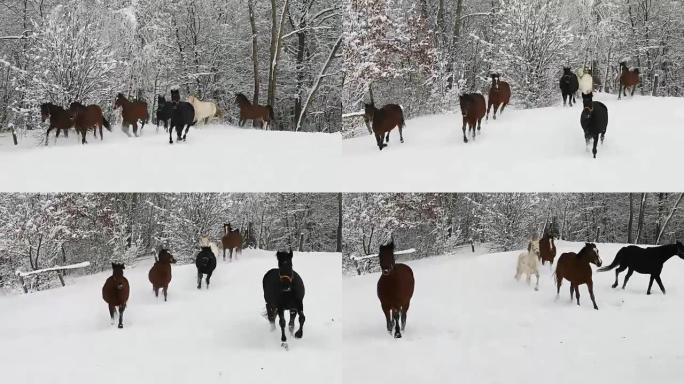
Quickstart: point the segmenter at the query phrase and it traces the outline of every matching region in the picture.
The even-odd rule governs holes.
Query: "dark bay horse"
[[[475,93],[471,94],[464,94],[459,96],[460,107],[463,118],[463,124],[462,128],[463,134],[463,139],[465,143],[469,143],[466,134],[466,124],[469,128],[469,132],[472,132],[472,139],[475,140],[476,134],[476,128],[478,132],[481,130],[481,121],[486,112],[486,104],[484,96],[479,93]]]
[[[489,97],[486,118],[488,120],[492,104],[494,107],[493,119],[496,120],[496,114],[500,105],[501,107],[500,114],[502,114],[505,107],[509,104],[511,95],[511,89],[509,84],[504,81],[500,81],[500,74],[491,74],[492,84],[489,91]]]
[[[212,251],[210,246],[202,246],[200,252],[196,255],[195,264],[197,268],[198,273],[197,278],[197,288],[201,289],[202,276],[206,274],[206,288],[209,289],[210,279],[212,274],[216,267],[216,257]]]
[[[177,103],[180,102],[180,93],[178,89],[175,89],[171,90],[171,100],[173,103]]]
[[[167,102],[164,96],[158,95],[157,98],[157,112],[156,110],[157,127],[159,127],[159,122],[163,122],[163,126],[166,132],[168,128],[169,124],[171,118],[172,110],[165,108],[167,103]]]
[[[400,137],[400,142],[404,143],[403,134],[403,129],[405,125],[403,110],[401,106],[396,104],[388,104],[379,109],[377,109],[372,101],[370,104],[364,104],[364,119],[366,123],[370,122],[372,130],[375,136],[377,144],[380,150],[387,146],[386,142],[389,142],[389,133],[397,126]]]
[[[379,260],[382,273],[377,284],[377,294],[380,301],[382,310],[385,316],[386,320],[387,331],[391,334],[394,326],[394,338],[402,338],[401,333],[405,329],[407,313],[409,309],[410,303],[414,290],[415,283],[413,273],[411,268],[405,264],[401,263],[395,263],[394,248],[394,242],[379,246]],[[399,325],[400,317],[401,319],[401,332]]]
[[[554,238],[547,233],[549,232],[545,232],[543,236],[539,241],[540,254],[539,257],[543,266],[548,261],[552,266],[556,255],[556,247],[554,243]]]
[[[138,137],[138,121],[141,122],[140,132],[149,119],[149,113],[147,107],[147,103],[144,101],[129,101],[122,93],[118,93],[115,102],[114,109],[121,107],[122,109],[122,115],[124,131],[129,137],[128,126],[132,125],[134,135]]]
[[[65,137],[68,137],[68,129],[74,126],[74,121],[72,115],[61,107],[51,103],[43,103],[41,106],[41,121],[45,122],[49,117],[50,121],[46,134],[45,144],[47,147],[49,134],[52,129],[56,129],[56,138],[59,137],[60,130],[63,130]]]
[[[563,278],[570,282],[570,287],[571,301],[573,298],[573,291],[576,296],[578,307],[580,304],[579,286],[583,284],[587,285],[590,296],[593,303],[594,309],[598,310],[594,295],[593,289],[592,270],[590,264],[594,264],[599,268],[602,264],[596,244],[590,243],[586,243],[579,253],[572,252],[564,253],[559,257],[555,273],[557,286],[557,299],[559,294]]]
[[[113,274],[106,281],[102,289],[102,294],[103,298],[108,304],[109,312],[112,323],[113,324],[115,320],[115,316],[118,306],[119,317],[118,324],[118,328],[123,328],[122,320],[127,301],[129,297],[130,289],[128,281],[123,275],[123,271],[125,267],[123,263],[111,263]]]
[[[167,301],[167,291],[172,278],[171,267],[171,263],[176,263],[176,261],[172,254],[167,249],[163,249],[159,252],[157,260],[149,271],[148,276],[149,280],[152,284],[155,297],[158,297],[159,289],[163,289],[164,301]]]
[[[82,144],[86,144],[86,134],[89,129],[93,129],[94,137],[97,138],[97,129],[99,128],[100,137],[103,141],[103,134],[102,127],[104,126],[107,130],[111,132],[111,128],[110,124],[104,116],[102,110],[99,106],[94,104],[86,106],[78,102],[72,102],[69,111],[73,117],[76,130],[82,134]]]
[[[172,136],[175,129],[177,137],[177,142],[184,141],[186,140],[188,131],[191,126],[195,125],[195,113],[194,108],[189,102],[173,102],[169,103],[165,103],[162,108],[162,115],[170,115],[169,138],[169,143],[173,145],[173,140]]]
[[[303,334],[303,327],[305,320],[305,316],[303,310],[303,299],[305,295],[305,289],[303,281],[299,274],[293,270],[292,262],[293,256],[292,250],[288,251],[278,251],[276,255],[278,262],[278,268],[271,269],[264,276],[262,282],[266,307],[267,318],[271,325],[271,330],[275,329],[275,319],[277,314],[279,320],[279,324],[281,331],[281,346],[287,349],[287,339],[285,335],[285,320],[284,311],[288,309],[290,316],[288,328],[291,334],[294,329],[295,316],[299,316],[299,328],[294,335],[295,338],[302,338]]]
[[[562,94],[563,100],[563,105],[566,106],[566,98],[569,102],[569,106],[572,107],[575,102],[575,95],[579,88],[579,82],[576,74],[572,72],[571,67],[564,67],[563,69],[564,73],[560,79],[559,83]]]
[[[242,238],[239,229],[232,229],[231,225],[232,224],[228,223],[224,225],[224,234],[221,240],[222,241],[223,255],[224,262],[226,258],[226,249],[230,250],[229,251],[229,261],[232,261],[233,255],[233,250],[235,250],[236,258],[241,253],[242,247]]]
[[[235,102],[238,106],[240,110],[239,115],[239,126],[244,126],[246,120],[253,120],[254,122],[259,121],[264,129],[271,129],[271,122],[275,123],[273,108],[269,105],[264,106],[258,105],[252,105],[252,104],[243,93],[236,93]]]
[[[684,245],[678,241],[672,244],[655,247],[643,248],[633,245],[627,246],[620,249],[611,264],[605,267],[597,269],[601,272],[610,270],[616,267],[619,267],[615,272],[616,277],[612,289],[618,286],[618,274],[628,268],[628,271],[623,282],[622,289],[624,289],[629,279],[634,271],[643,274],[650,274],[650,279],[646,295],[651,295],[651,289],[654,281],[657,282],[663,294],[666,293],[665,289],[660,277],[664,263],[672,257],[676,255],[684,260]]]
[[[640,74],[638,68],[631,70],[627,67],[627,63],[624,61],[619,63],[621,68],[619,94],[619,99],[621,99],[622,95],[627,96],[626,92],[628,87],[632,87],[631,96],[633,96],[635,91],[636,86],[639,84],[640,78]]]
[[[593,138],[593,150],[592,148],[593,157],[596,158],[598,141],[600,136],[601,144],[604,141],[608,123],[608,111],[606,105],[597,101],[593,101],[593,93],[582,94],[583,102],[583,110],[582,110],[580,122],[584,132],[586,146],[588,147]]]

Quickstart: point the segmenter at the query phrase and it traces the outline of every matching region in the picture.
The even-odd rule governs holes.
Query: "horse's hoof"
[[[173,141],[171,140],[168,142],[171,144],[173,144]]]
[[[651,292],[647,292],[647,295],[651,295]]]
[[[397,332],[394,334],[394,338],[397,339],[402,337],[401,333]]]
[[[122,329],[123,327],[122,323],[121,325],[120,323],[118,326],[119,329]]]
[[[303,334],[303,331],[302,330],[298,330],[295,334],[295,338],[299,338],[298,339],[302,338]]]
[[[616,288],[617,286],[617,284],[613,284],[612,287],[612,288]]]

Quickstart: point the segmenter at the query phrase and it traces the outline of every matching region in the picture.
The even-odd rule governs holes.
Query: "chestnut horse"
[[[402,144],[404,142],[403,135],[403,130],[405,123],[403,109],[400,105],[394,104],[388,104],[379,109],[377,109],[372,101],[370,104],[364,104],[364,118],[366,124],[371,123],[371,128],[375,136],[377,144],[380,150],[388,145],[384,143],[389,141],[389,133],[397,126]]]
[[[476,127],[478,133],[481,129],[481,121],[486,112],[486,104],[484,96],[479,93],[475,93],[471,94],[459,95],[461,113],[463,117],[463,124],[462,128],[463,134],[463,139],[465,143],[469,143],[466,134],[466,124],[469,128],[469,132],[472,132],[472,139],[475,140],[476,134]]]
[[[76,130],[82,134],[82,144],[87,144],[86,137],[87,131],[92,128],[95,139],[97,136],[97,129],[99,128],[100,137],[103,141],[103,134],[102,127],[104,126],[107,130],[111,132],[111,127],[109,122],[104,118],[102,110],[99,106],[94,104],[86,106],[78,102],[72,102],[69,111],[73,117]]]
[[[176,260],[168,250],[163,249],[159,252],[157,260],[149,271],[148,276],[149,280],[152,284],[155,297],[158,297],[159,289],[163,289],[164,301],[167,301],[167,293],[169,284],[172,278],[171,269],[171,263],[176,263]]]
[[[631,70],[627,67],[627,63],[624,61],[620,62],[621,72],[620,78],[619,99],[621,99],[623,92],[625,97],[628,96],[626,92],[628,87],[632,87],[631,94],[633,97],[636,87],[639,83],[640,79],[640,74],[638,68]]]
[[[43,103],[41,106],[41,121],[44,122],[49,118],[50,119],[49,126],[46,133],[45,145],[48,146],[48,141],[49,133],[52,129],[56,129],[56,138],[59,137],[60,130],[63,130],[65,137],[68,137],[68,129],[74,126],[72,115],[61,107],[51,103]]]
[[[279,324],[281,331],[281,346],[287,350],[288,349],[287,340],[285,333],[285,318],[284,311],[287,310],[290,315],[288,327],[291,335],[294,329],[295,316],[299,316],[299,329],[294,333],[294,337],[299,339],[303,337],[303,325],[305,321],[305,316],[303,312],[303,299],[305,295],[305,287],[301,277],[293,268],[292,264],[293,254],[292,250],[287,251],[278,251],[276,255],[278,262],[278,268],[270,269],[264,276],[262,280],[263,289],[266,306],[266,315],[273,331],[275,328],[275,319],[277,314],[279,320]]]
[[[252,104],[243,93],[236,93],[235,102],[238,106],[240,110],[239,126],[244,126],[246,120],[260,121],[264,129],[270,129],[271,125],[271,122],[275,122],[273,108],[269,105],[264,106],[258,105],[252,105]]]
[[[102,294],[103,298],[108,304],[109,312],[112,324],[114,323],[114,317],[118,308],[119,315],[118,328],[123,328],[122,319],[123,319],[123,315],[129,295],[130,289],[128,281],[123,275],[123,271],[125,267],[123,263],[112,263],[113,274],[106,281],[102,289]]]
[[[140,132],[149,119],[149,114],[147,108],[147,103],[143,101],[129,101],[122,93],[118,93],[115,102],[114,109],[121,107],[122,109],[122,125],[124,131],[129,137],[128,128],[131,124],[133,127],[133,132],[136,137],[138,136],[138,128],[137,121],[141,122]]]
[[[488,120],[492,104],[494,107],[493,119],[496,120],[496,113],[501,105],[500,115],[501,114],[510,101],[511,93],[510,85],[504,81],[500,81],[500,74],[491,74],[492,81],[492,85],[489,91],[489,97],[486,118]]]
[[[548,261],[552,267],[556,254],[556,247],[554,243],[554,238],[547,233],[549,232],[545,232],[543,236],[539,241],[539,248],[540,252],[539,257],[543,266]]]
[[[223,249],[223,259],[225,262],[226,256],[226,249],[230,250],[229,251],[229,261],[232,261],[233,255],[233,250],[235,249],[236,258],[241,253],[242,247],[242,239],[239,228],[233,230],[230,223],[226,223],[228,224],[224,224],[224,234],[221,240]]]
[[[382,273],[377,284],[377,294],[381,304],[382,310],[385,315],[387,330],[391,335],[394,326],[394,338],[402,338],[401,333],[405,329],[407,313],[409,308],[415,285],[413,273],[411,268],[405,264],[401,263],[395,263],[394,248],[393,240],[388,243],[379,247],[379,261]],[[401,331],[399,327],[399,321],[401,317]]]
[[[578,307],[580,304],[579,286],[583,284],[587,285],[590,296],[593,303],[594,309],[598,310],[594,295],[593,289],[592,270],[590,264],[594,264],[599,268],[602,264],[598,250],[594,243],[586,243],[579,253],[570,252],[562,254],[559,258],[555,272],[557,287],[557,300],[560,290],[562,280],[566,278],[570,283],[571,302],[573,298],[573,291],[576,296]]]

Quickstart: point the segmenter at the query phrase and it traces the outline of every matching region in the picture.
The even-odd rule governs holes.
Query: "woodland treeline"
[[[248,247],[271,250],[291,248],[295,251],[316,251],[335,252],[341,249],[339,213],[342,195],[328,194],[215,194],[203,193],[181,194],[0,194],[0,289],[18,288],[15,270],[24,272],[88,261],[92,266],[80,273],[94,273],[108,268],[111,261],[132,263],[141,258],[150,257],[162,247],[169,249],[180,263],[192,262],[199,249],[199,238],[206,235],[217,243],[222,235],[224,222],[242,231],[244,249]],[[31,282],[33,289],[44,289],[57,283],[55,276],[39,276]]]
[[[555,233],[560,240],[645,244],[663,244],[684,239],[684,206],[682,193],[580,194],[526,194],[502,193],[498,194],[344,194],[343,207],[344,269],[354,269],[348,255],[362,256],[377,253],[379,246],[393,236],[398,250],[415,248],[417,252],[409,257],[422,257],[447,253],[471,242],[484,243],[494,250],[506,251],[524,248],[530,239],[541,237],[545,229]]]
[[[63,106],[74,100],[102,105],[107,116],[111,116],[115,96],[119,92],[146,100],[152,110],[155,106],[157,94],[168,95],[171,89],[180,89],[182,97],[190,95],[217,102],[225,120],[235,124],[239,112],[234,104],[235,93],[243,93],[253,102],[274,107],[277,123],[276,130],[339,131],[340,111],[339,89],[341,85],[341,12],[339,2],[335,0],[87,0],[0,0],[0,130],[14,129],[20,134],[39,127],[40,112],[36,108],[43,102],[52,102]]]

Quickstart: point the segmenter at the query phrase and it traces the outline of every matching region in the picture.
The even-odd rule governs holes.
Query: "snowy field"
[[[339,165],[341,150],[341,136],[337,134],[270,131],[222,125],[191,127],[186,142],[169,145],[168,136],[161,127],[157,133],[155,126],[146,126],[140,138],[128,138],[115,123],[112,132],[104,131],[104,142],[88,134],[88,145],[81,145],[73,129],[66,140],[61,135],[56,144],[52,131],[48,148],[42,145],[38,137],[23,137],[19,147],[13,147],[11,137],[0,137],[0,162],[8,166],[0,174],[0,191],[51,192],[117,192],[126,191],[149,192],[202,192],[206,191],[241,192],[265,192],[269,191],[290,192],[337,192],[337,178],[334,171]]]
[[[333,253],[294,253],[294,269],[301,274],[306,286],[304,305],[306,320],[303,339],[288,337],[289,352],[280,347],[280,331],[270,332],[268,322],[262,315],[264,304],[261,280],[267,270],[278,265],[274,252],[244,250],[239,260],[232,263],[219,262],[208,290],[196,290],[196,269],[194,265],[174,266],[168,303],[154,297],[147,275],[151,261],[144,262],[124,271],[131,287],[131,295],[124,317],[124,330],[110,325],[107,307],[101,296],[101,288],[110,272],[69,280],[67,287],[30,294],[0,298],[0,358],[3,381],[7,383],[204,383],[275,383],[295,376],[300,383],[341,383],[341,306],[340,255]]]
[[[389,146],[379,152],[374,138],[369,135],[343,141],[345,191],[472,192],[487,191],[532,192],[628,192],[638,190],[681,191],[681,178],[676,176],[671,167],[681,163],[681,147],[684,142],[684,98],[629,97],[620,101],[613,94],[595,94],[594,100],[604,102],[610,112],[605,144],[599,147],[596,160],[585,148],[583,132],[580,124],[581,102],[572,108],[559,106],[539,109],[515,110],[515,104],[496,120],[483,121],[481,135],[466,145],[462,138],[462,120],[459,113],[425,116],[408,120],[404,132],[405,143],[400,144],[397,130],[392,131]]]
[[[586,286],[580,288],[581,308],[569,300],[569,284],[565,280],[558,302],[551,270],[543,266],[539,291],[513,279],[518,252],[488,254],[466,253],[434,257],[408,263],[414,270],[416,285],[403,339],[394,339],[386,332],[384,316],[375,292],[379,273],[343,278],[344,324],[343,376],[347,383],[529,383],[533,382],[568,383],[680,383],[684,373],[684,333],[681,328],[684,315],[684,262],[675,256],[665,264],[662,279],[668,293],[664,297],[656,287],[652,296],[645,295],[649,277],[634,273],[625,291],[611,289],[615,272],[594,273],[595,291],[599,311],[593,310]],[[613,244],[597,244],[604,265],[608,265],[621,245]],[[583,243],[557,243],[558,252],[579,251]]]

